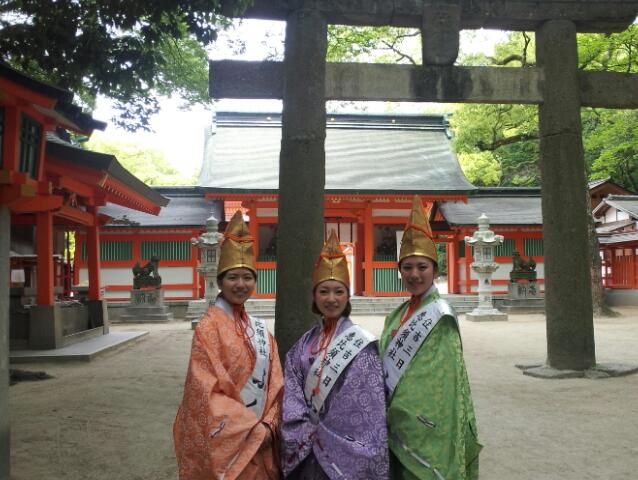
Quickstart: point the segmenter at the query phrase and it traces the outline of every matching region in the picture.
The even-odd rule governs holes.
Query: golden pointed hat
[[[350,279],[346,257],[341,248],[336,233],[332,230],[328,239],[325,243],[319,257],[316,262],[313,274],[313,287],[315,287],[320,283],[327,280],[335,280],[340,282],[349,288],[350,284]]]
[[[409,217],[408,222],[405,227],[400,249],[399,262],[409,256],[423,256],[428,258],[438,264],[438,259],[436,247],[432,237],[432,233],[430,225],[425,213],[420,197],[415,195],[413,201],[412,210]]]
[[[253,245],[254,239],[250,234],[247,226],[243,219],[242,211],[238,210],[231,219],[224,233],[224,238],[222,242],[217,275],[234,268],[248,268],[256,274]]]

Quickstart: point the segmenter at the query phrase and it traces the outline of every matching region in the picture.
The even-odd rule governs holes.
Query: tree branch
[[[493,140],[489,145],[484,142],[478,142],[477,144],[478,148],[482,151],[493,151],[503,146],[531,140],[538,140],[539,138],[538,134],[533,134],[528,133],[524,134],[514,135],[509,137],[498,139]]]

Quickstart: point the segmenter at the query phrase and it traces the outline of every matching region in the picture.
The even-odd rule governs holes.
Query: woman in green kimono
[[[405,287],[412,295],[411,299],[394,310],[386,319],[379,346],[384,367],[388,408],[387,414],[390,454],[390,479],[395,480],[429,479],[444,480],[473,480],[478,478],[478,458],[481,446],[478,442],[475,415],[463,355],[457,320],[454,311],[440,296],[433,282],[437,271],[437,254],[429,223],[426,218],[419,197],[415,196],[411,214],[404,231],[399,258],[399,270]]]

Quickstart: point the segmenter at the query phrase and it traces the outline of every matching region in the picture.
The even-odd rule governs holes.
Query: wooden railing
[[[638,263],[636,260],[636,256],[633,255],[629,256],[616,256],[611,258],[611,275],[607,285],[611,288],[624,289],[638,288],[638,271],[637,273]]]

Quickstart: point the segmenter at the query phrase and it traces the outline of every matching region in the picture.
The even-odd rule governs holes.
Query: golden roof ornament
[[[256,273],[253,244],[254,240],[253,236],[249,233],[248,227],[244,221],[242,212],[238,209],[235,213],[227,226],[221,246],[220,257],[217,276],[233,268],[247,268]]]
[[[350,277],[346,257],[341,248],[336,232],[332,230],[328,239],[325,243],[319,257],[316,262],[313,274],[313,287],[315,287],[320,283],[327,280],[335,280],[340,282],[349,288],[350,284]]]
[[[400,248],[399,263],[405,258],[411,256],[423,256],[428,258],[438,264],[438,257],[435,243],[434,242],[431,228],[424,211],[423,205],[419,196],[415,195],[413,199],[412,210],[408,219],[408,223],[405,226]]]

